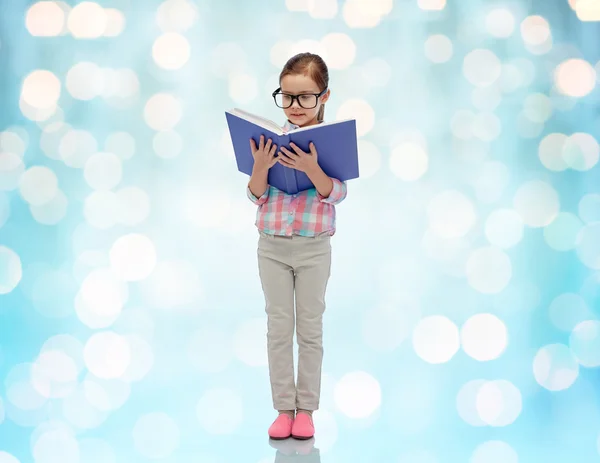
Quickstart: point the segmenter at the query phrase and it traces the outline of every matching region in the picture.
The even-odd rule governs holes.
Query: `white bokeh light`
[[[543,235],[545,241],[551,249],[562,252],[572,250],[576,244],[578,235],[584,225],[579,218],[574,214],[567,212],[560,212],[552,222],[544,228]]]
[[[569,340],[569,345],[575,357],[581,366],[592,368],[600,366],[600,321],[594,320],[586,320],[576,325],[571,334]]]
[[[109,190],[115,187],[120,183],[122,176],[122,164],[121,160],[117,155],[110,153],[96,153],[87,160],[84,169],[84,176],[89,186],[94,189],[99,190]]]
[[[555,85],[560,92],[571,97],[583,97],[589,94],[594,88],[596,84],[596,72],[590,63],[582,59],[568,59],[558,65],[555,71],[554,76]]]
[[[58,190],[54,197],[51,200],[40,205],[31,205],[29,206],[32,216],[36,222],[46,225],[55,225],[65,218],[67,214],[68,202],[66,195],[62,191]]]
[[[16,457],[9,453],[4,451],[0,451],[0,463],[21,463]]]
[[[79,62],[69,69],[66,78],[65,85],[70,95],[77,99],[87,101],[92,99],[102,94],[104,87],[103,75],[99,66],[94,63],[85,61]]]
[[[518,453],[507,443],[497,440],[491,440],[483,443],[476,447],[470,458],[469,463],[519,463]]]
[[[375,122],[375,113],[371,105],[367,101],[360,99],[348,99],[340,105],[336,114],[336,119],[341,120],[356,118],[357,135],[360,137],[365,135],[373,129]]]
[[[558,172],[566,170],[568,167],[567,163],[563,156],[563,148],[568,138],[567,135],[560,133],[550,133],[541,140],[538,149],[538,155],[542,164],[548,169],[552,171]]]
[[[47,350],[41,353],[32,366],[31,373],[31,380],[32,384],[38,393],[47,398],[62,398],[68,396],[75,390],[77,383],[77,377],[79,372],[75,361],[68,355],[60,350],[54,351]]]
[[[234,433],[241,425],[243,421],[243,402],[240,394],[235,391],[228,389],[210,389],[203,394],[196,406],[196,416],[204,431],[212,435],[224,435]]]
[[[119,378],[126,372],[131,360],[131,350],[126,338],[110,331],[95,333],[90,337],[85,345],[84,352],[84,358],[88,370],[98,377],[104,379],[108,379]]]
[[[110,250],[109,255],[112,271],[121,279],[125,281],[139,281],[145,279],[154,269],[156,265],[157,257],[154,244],[151,239],[144,235],[135,233],[131,233],[120,237],[113,244]]]
[[[93,134],[88,131],[70,129],[61,136],[58,149],[59,157],[67,166],[75,168],[83,168],[90,157],[97,152],[97,142]]]
[[[486,14],[485,23],[486,29],[493,37],[500,38],[507,38],[511,36],[515,29],[515,19],[512,12],[508,9],[504,8],[494,8]]]
[[[533,361],[533,371],[536,381],[543,387],[551,391],[559,391],[569,388],[575,381],[579,374],[579,365],[575,357],[569,348],[563,344],[549,344],[539,349]]]
[[[153,412],[142,416],[137,420],[132,431],[135,449],[141,455],[150,459],[163,459],[172,455],[175,450],[179,447],[181,438],[181,432],[177,424],[172,417],[163,412]]]
[[[427,152],[419,145],[415,143],[404,143],[395,147],[392,151],[390,158],[390,169],[395,176],[405,181],[415,181],[422,177],[427,172],[429,164],[429,158]]]
[[[510,259],[503,250],[490,246],[475,249],[469,256],[466,265],[466,274],[469,285],[481,293],[486,294],[495,294],[499,293],[507,287],[511,280],[513,271]]]
[[[54,463],[58,462],[65,463],[80,463],[80,454],[78,442],[74,434],[64,429],[57,428],[49,430],[43,433],[36,439],[32,439],[32,454],[36,463]]]
[[[0,245],[0,295],[7,294],[13,291],[17,286],[21,280],[23,272],[21,260],[18,254],[10,248]]]
[[[41,205],[50,201],[58,193],[58,180],[55,173],[49,168],[44,166],[33,166],[25,171],[22,175],[19,183],[19,187],[21,195],[30,205],[37,206]]]
[[[412,338],[412,342],[413,348],[419,357],[425,361],[432,364],[446,363],[451,360],[458,350],[460,346],[459,328],[447,317],[438,315],[422,318],[413,331]]]
[[[508,336],[507,329],[503,321],[494,315],[487,313],[472,315],[462,326],[460,333],[462,347],[466,354],[478,361],[489,361],[500,357],[507,347],[508,341]]]
[[[548,310],[550,319],[554,326],[563,331],[570,332],[580,323],[588,320],[592,320],[596,318],[585,300],[580,294],[572,293],[562,293],[554,298],[549,305]]]
[[[428,37],[424,45],[425,55],[427,59],[434,63],[444,63],[449,61],[453,55],[453,44],[448,36],[441,34],[436,34]]]
[[[487,381],[482,379],[478,379],[476,380],[472,380],[461,386],[456,398],[456,408],[461,419],[471,426],[480,427],[487,425],[480,417],[477,407],[477,395],[480,389]]]
[[[366,418],[373,414],[381,406],[381,388],[378,380],[368,373],[363,371],[355,371],[344,375],[337,383],[334,390],[334,398],[337,408],[346,416],[353,419]]]
[[[325,48],[327,57],[327,66],[332,69],[342,70],[347,68],[354,63],[356,55],[356,45],[349,35],[342,33],[329,33],[321,39],[321,45]]]
[[[468,53],[465,57],[463,63],[463,73],[468,81],[475,86],[480,87],[486,87],[491,85],[497,81],[501,74],[501,63],[498,57],[492,51],[485,49],[477,49]]]
[[[57,103],[61,94],[61,83],[57,76],[51,72],[46,70],[35,70],[26,76],[23,82],[21,92],[21,97],[26,104],[33,108],[40,109],[46,109],[53,108]]]
[[[166,93],[158,93],[149,98],[144,108],[144,119],[148,126],[155,130],[160,131],[173,129],[178,123],[182,116],[182,104],[180,100],[173,95]]]
[[[189,41],[183,36],[177,33],[165,33],[156,39],[152,48],[152,56],[156,64],[160,67],[167,70],[176,70],[181,68],[189,61],[191,53],[191,49]]]
[[[26,28],[32,36],[41,37],[55,37],[60,35],[64,32],[66,20],[64,4],[62,5],[55,1],[38,1],[32,5],[27,11],[25,21]]]
[[[508,426],[516,420],[522,411],[522,398],[520,390],[510,382],[505,380],[486,381],[479,389],[476,398],[476,405],[479,416],[483,422],[491,426],[498,427]]]
[[[549,184],[540,180],[531,180],[521,185],[516,192],[513,199],[513,203],[515,210],[519,213],[525,224],[531,227],[543,227],[548,225],[555,219],[559,212],[560,207],[559,196],[555,189]]]
[[[108,16],[104,8],[96,2],[84,1],[79,3],[70,11],[67,22],[68,29],[75,38],[80,39],[95,39],[103,36],[106,31],[108,24]]]
[[[184,32],[193,27],[198,20],[198,7],[192,0],[164,0],[159,6],[156,13],[156,22],[163,31],[168,32],[176,31],[179,32]]]
[[[120,279],[116,273],[106,268],[100,268],[92,271],[88,274],[82,283],[79,295],[81,299],[80,303],[84,305],[86,310],[101,316],[110,316],[119,314],[129,297],[129,291],[127,285]]]
[[[582,172],[590,170],[597,165],[600,158],[600,147],[597,141],[591,134],[578,132],[573,134],[567,138],[562,148],[562,156],[568,166],[573,169]]]
[[[430,202],[427,208],[427,212],[430,228],[442,238],[459,238],[465,236],[475,224],[476,218],[475,208],[471,200],[461,192],[454,190],[446,190],[436,195]]]
[[[505,249],[508,249],[517,245],[523,238],[523,233],[524,225],[523,221],[518,213],[512,209],[503,208],[495,210],[487,217],[484,230],[486,238],[494,246]]]

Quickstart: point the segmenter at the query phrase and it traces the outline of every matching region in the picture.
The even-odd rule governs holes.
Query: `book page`
[[[307,131],[308,130],[317,129],[323,127],[337,124],[350,121],[355,119],[344,119],[346,120],[341,120],[329,122],[323,122],[319,124],[305,127],[302,127],[294,130],[293,132]]]
[[[237,108],[235,108],[229,112],[240,117],[275,133],[282,136],[283,132],[282,127],[270,120],[265,118],[242,110]]]

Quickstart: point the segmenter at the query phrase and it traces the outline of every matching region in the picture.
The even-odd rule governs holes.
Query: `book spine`
[[[288,194],[294,194],[298,193],[298,185],[296,173],[295,169],[284,166],[284,172],[286,183],[286,187]],[[290,149],[289,145],[290,143],[290,134],[285,134],[281,138],[280,146],[284,146],[288,149]]]

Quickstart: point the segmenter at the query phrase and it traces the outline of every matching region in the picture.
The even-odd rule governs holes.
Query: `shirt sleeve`
[[[333,189],[328,197],[322,196],[317,190],[317,196],[320,202],[336,205],[342,202],[346,198],[347,194],[347,185],[345,181],[343,182],[335,178],[332,178],[333,184]]]
[[[263,194],[260,198],[257,198],[251,191],[248,184],[247,189],[247,195],[248,197],[255,205],[260,206],[267,202],[269,195],[269,191],[270,189],[268,185],[267,188]]]

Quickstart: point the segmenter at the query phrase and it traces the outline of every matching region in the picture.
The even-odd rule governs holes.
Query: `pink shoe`
[[[296,439],[305,440],[311,439],[314,435],[315,431],[313,421],[311,416],[302,412],[296,414],[296,419],[294,420],[291,432],[292,437]]]
[[[285,414],[280,414],[270,427],[268,431],[270,438],[278,440],[290,438],[293,424],[293,419],[289,415]]]

